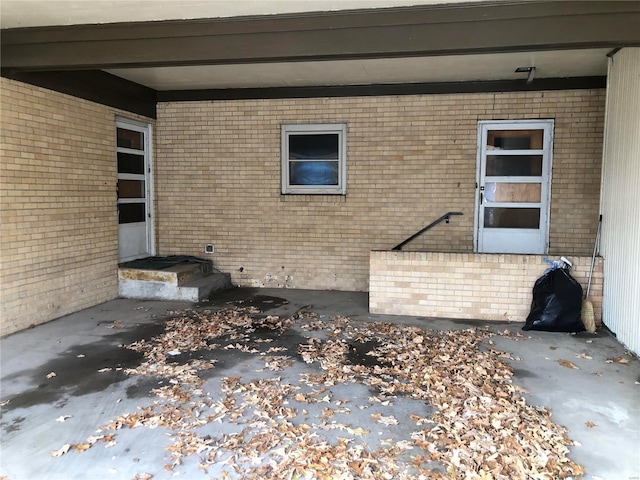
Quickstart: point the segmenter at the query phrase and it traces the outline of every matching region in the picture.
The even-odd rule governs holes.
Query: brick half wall
[[[370,313],[487,320],[503,320],[524,322],[530,310],[533,285],[548,267],[542,255],[526,255],[383,251],[371,251],[370,256]],[[591,288],[589,297],[593,304],[597,323],[601,321],[603,273],[603,258],[596,257]],[[592,257],[567,257],[573,262],[572,275],[586,290]]]

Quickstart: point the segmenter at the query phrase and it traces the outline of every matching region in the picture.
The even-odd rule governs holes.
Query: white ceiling
[[[215,65],[117,69],[107,70],[112,74],[158,90],[348,85],[526,79],[527,73],[514,73],[517,67],[536,66],[535,78],[594,76],[606,75],[606,48],[563,51],[523,52],[458,56],[444,56],[302,62]],[[204,18],[369,8],[394,7],[427,4],[470,2],[474,0],[0,0],[0,23],[3,28],[36,26]]]
[[[278,87],[339,85],[362,85],[376,83],[405,83],[527,79],[527,73],[514,73],[517,67],[536,66],[535,78],[546,78],[606,75],[607,63],[606,59],[607,49],[531,52],[456,56],[419,57],[403,58],[308,62],[169,67],[107,70],[113,74],[158,90],[225,88]]]

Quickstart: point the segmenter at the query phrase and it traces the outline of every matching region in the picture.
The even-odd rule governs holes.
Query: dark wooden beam
[[[537,0],[525,2],[499,2],[421,6],[415,7],[198,20],[25,28],[3,30],[0,51],[3,67],[15,71],[103,69],[133,67],[350,59],[562,49],[633,46],[640,45],[640,2],[624,1],[554,1]]]
[[[156,115],[157,92],[155,90],[104,72],[95,70],[81,71],[19,72],[14,72],[3,69],[2,76],[74,96],[155,119]]]
[[[523,80],[488,81],[454,82],[395,84],[333,86],[301,87],[241,88],[197,90],[158,91],[158,102],[201,101],[291,98],[336,97],[399,95],[440,94],[495,92],[557,90],[606,88],[606,77],[597,76],[593,77],[551,78],[535,79],[531,84]]]

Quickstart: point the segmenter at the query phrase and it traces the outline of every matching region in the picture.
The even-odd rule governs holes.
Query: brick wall
[[[531,306],[533,285],[548,266],[540,255],[501,255],[493,254],[375,251],[370,256],[370,311],[374,313],[467,319],[525,321]],[[601,321],[603,275],[603,258],[597,257],[589,297],[593,304],[597,322]],[[571,256],[573,266],[571,274],[586,290],[591,263],[591,256]]]
[[[3,78],[0,82],[1,115],[0,150],[0,258],[0,304],[1,334],[5,335],[114,298],[117,294],[117,227],[116,204],[115,110],[97,104]]]
[[[158,108],[156,163],[158,242],[159,254],[204,254],[204,244],[215,243],[216,252],[211,256],[216,267],[231,273],[234,283],[249,286],[358,290],[368,290],[370,250],[387,250],[447,211],[460,211],[465,214],[437,227],[404,250],[472,252],[473,248],[477,124],[478,120],[555,119],[550,245],[552,255],[590,255],[597,227],[604,104],[604,89],[571,91],[263,100],[161,103]],[[284,123],[348,123],[347,196],[284,196],[280,194],[280,126]]]

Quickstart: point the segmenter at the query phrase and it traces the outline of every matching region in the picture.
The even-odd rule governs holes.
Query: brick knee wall
[[[542,275],[548,266],[540,255],[522,255],[381,251],[373,251],[370,255],[370,312],[374,313],[467,319],[525,321],[529,312],[532,298],[532,289],[536,279]],[[590,296],[593,303],[597,322],[601,319],[603,273],[603,259],[598,257],[595,264]],[[569,257],[574,266],[570,273],[586,290],[592,257]]]

